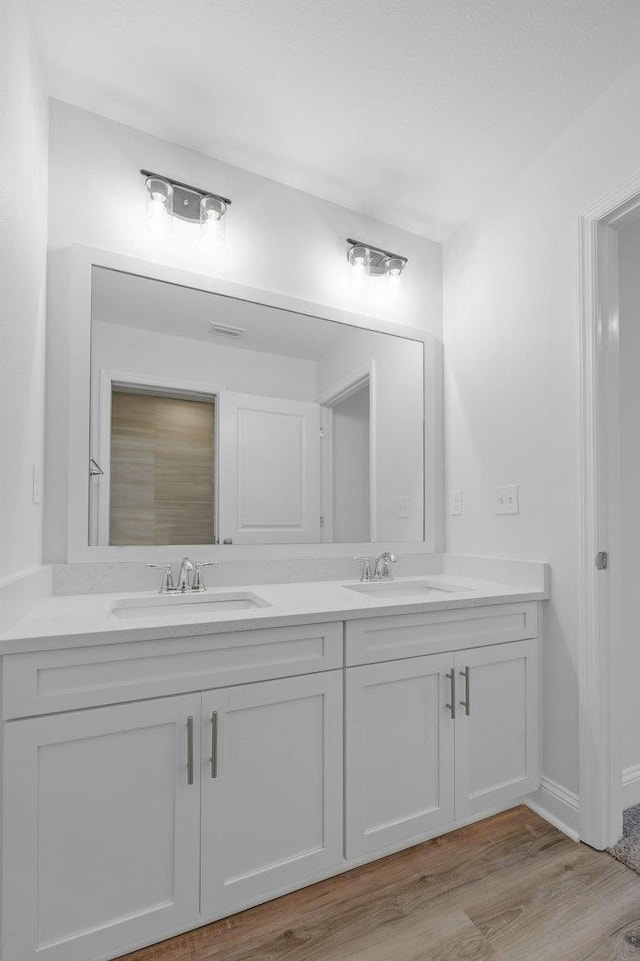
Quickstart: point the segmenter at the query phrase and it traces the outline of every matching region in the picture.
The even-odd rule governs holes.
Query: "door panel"
[[[119,953],[123,945],[156,940],[198,919],[199,793],[197,763],[192,784],[188,784],[187,717],[194,718],[194,759],[198,756],[200,696],[188,695],[9,723],[5,729],[5,761],[4,814],[5,834],[4,869],[4,961],[28,961],[36,958],[54,961],[76,961]]]
[[[342,851],[342,671],[323,673],[214,691],[203,695],[203,741],[207,755],[202,772],[202,909],[205,918],[219,917],[275,895],[340,862]]]
[[[456,667],[460,700],[466,703],[468,692],[470,713],[466,714],[464,704],[459,704],[456,725],[456,820],[462,820],[491,810],[511,800],[515,800],[535,790],[539,783],[537,685],[537,641],[529,640],[456,653]],[[467,667],[469,678],[467,693],[464,672]]]
[[[408,660],[348,669],[346,682],[347,858],[356,858],[410,839],[426,836],[453,822],[454,724],[446,707],[449,683],[445,676],[453,668],[453,654],[413,658]]]
[[[239,544],[262,543],[316,542],[320,540],[320,407],[316,404],[221,391],[219,398],[220,411],[219,432],[220,540],[228,538]]]

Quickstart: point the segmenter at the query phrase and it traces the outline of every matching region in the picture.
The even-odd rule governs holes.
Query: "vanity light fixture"
[[[225,214],[231,203],[229,199],[194,186],[143,169],[139,171],[145,178],[145,185],[147,190],[146,213],[146,225],[153,233],[166,234],[172,230],[174,216],[183,221],[200,224],[200,241],[205,246],[220,249],[225,246]]]
[[[369,277],[385,277],[388,288],[392,293],[396,293],[401,286],[405,268],[408,262],[407,258],[348,237],[347,242],[347,258],[351,266],[351,276],[353,285],[357,287],[363,286]]]

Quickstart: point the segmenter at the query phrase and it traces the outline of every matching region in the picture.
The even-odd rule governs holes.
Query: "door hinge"
[[[322,515],[320,515],[320,528],[323,528],[324,524],[324,516]]]
[[[608,552],[604,551],[599,551],[596,555],[596,568],[599,570],[608,570]]]

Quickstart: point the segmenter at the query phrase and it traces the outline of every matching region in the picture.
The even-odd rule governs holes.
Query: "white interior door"
[[[445,675],[453,669],[453,654],[440,654],[346,669],[346,800],[347,858],[356,858],[415,839],[429,836],[454,822],[454,725],[447,703],[449,681]]]
[[[202,913],[205,918],[221,917],[300,885],[341,862],[342,846],[342,671],[334,671],[207,692],[203,697],[203,743],[206,756],[202,773]]]
[[[456,654],[457,689],[459,702],[456,723],[456,821],[476,816],[533,792],[539,785],[539,748],[537,686],[537,641],[533,639],[460,652]]]
[[[219,395],[219,433],[218,456],[220,541],[230,540],[235,544],[314,542],[320,541],[320,409],[319,404],[221,391]]]
[[[193,758],[198,759],[200,695],[188,695],[11,722],[5,726],[4,744],[3,961],[75,961],[119,955],[127,947],[151,942],[198,921],[199,908],[199,764],[193,764],[193,783],[188,783],[189,716],[193,718]]]

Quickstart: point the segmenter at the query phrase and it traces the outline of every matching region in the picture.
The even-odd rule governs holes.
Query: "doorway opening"
[[[635,660],[640,666],[640,631],[636,626],[637,615],[633,608],[640,565],[636,560],[637,551],[635,490],[640,483],[640,439],[636,399],[640,361],[640,285],[637,265],[640,261],[640,175],[588,209],[580,216],[581,412],[581,454],[580,643],[580,815],[582,840],[599,850],[612,846],[622,835],[622,810],[640,801],[640,716],[635,693]]]
[[[375,460],[376,434],[376,400],[375,363],[371,362],[346,377],[339,384],[325,392],[320,400],[321,432],[321,539],[326,542],[368,543],[376,540],[376,483]]]

